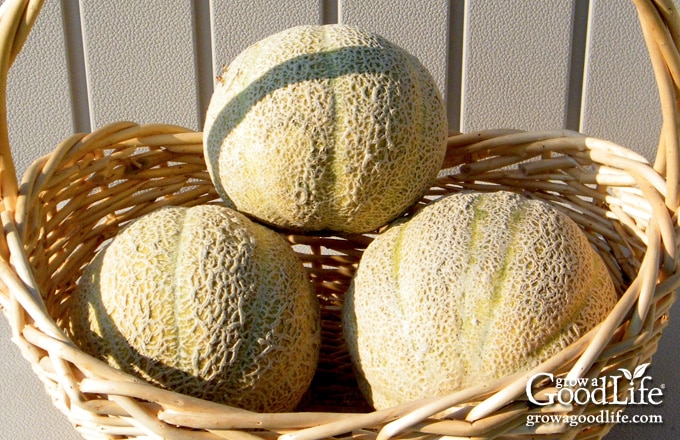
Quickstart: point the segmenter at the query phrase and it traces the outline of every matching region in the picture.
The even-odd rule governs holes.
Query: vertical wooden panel
[[[214,76],[218,74],[222,67],[229,64],[239,53],[252,44],[267,36],[294,26],[301,25],[320,24],[322,19],[321,2],[302,0],[281,0],[273,2],[268,0],[254,0],[245,2],[237,0],[211,0],[213,35],[213,54]]]
[[[656,152],[661,123],[660,108],[657,89],[653,77],[652,68],[634,6],[631,2],[616,2],[615,8],[610,1],[592,0],[591,7],[587,53],[581,130],[589,135],[614,141],[643,154],[651,160]]]
[[[346,24],[354,25],[379,34],[408,51],[419,59],[432,74],[442,94],[446,98],[448,38],[449,34],[448,26],[449,22],[448,15],[449,1],[443,0],[420,1],[406,0],[378,0],[374,1],[350,0],[339,0],[339,21]]]
[[[461,99],[463,68],[463,61],[465,34],[465,0],[451,0],[449,9],[448,36],[447,75],[446,90],[445,94],[447,102],[447,114],[450,131],[461,131],[461,110],[462,106]]]
[[[501,2],[490,0],[468,0],[466,10],[466,21],[462,91],[461,128],[465,131],[502,127],[531,130],[563,127],[566,119],[566,97],[568,92],[573,2],[564,0],[546,2],[539,0],[509,0]]]
[[[69,83],[69,72],[64,31],[62,24],[62,11],[60,2],[49,1],[44,4],[43,9],[23,49],[10,71],[8,82],[8,119],[10,140],[17,170],[20,176],[34,159],[51,151],[56,144],[64,138],[73,133],[73,124]]]
[[[115,121],[130,120],[141,123],[160,122],[178,124],[198,129],[200,119],[196,85],[197,72],[194,51],[193,15],[191,0],[177,1],[149,0],[141,2],[134,0],[82,0],[81,8],[92,123],[93,128]]]

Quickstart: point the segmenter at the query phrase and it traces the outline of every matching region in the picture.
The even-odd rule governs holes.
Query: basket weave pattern
[[[606,320],[566,349],[530,371],[458,392],[373,412],[360,397],[342,337],[340,315],[343,297],[360,257],[374,235],[339,236],[323,235],[284,235],[303,260],[321,302],[323,344],[318,372],[297,413],[259,414],[199,400],[151,386],[83,353],[69,341],[64,322],[71,292],[82,269],[96,251],[126,223],[161,206],[220,203],[204,164],[201,133],[172,125],[139,125],[129,122],[113,123],[92,133],[75,135],[63,141],[50,155],[37,160],[18,183],[9,147],[4,96],[8,69],[19,51],[37,14],[41,1],[7,1],[0,23],[0,62],[3,115],[0,121],[1,218],[4,230],[0,245],[0,300],[18,346],[58,406],[85,438],[250,439],[284,437],[290,439],[343,438],[391,438],[399,435],[524,438],[601,438],[612,425],[526,427],[527,415],[559,410],[550,406],[537,407],[526,400],[526,379],[536,372],[550,372],[561,377],[601,377],[622,367],[629,370],[652,359],[680,282],[677,265],[678,149],[678,112],[676,100],[680,78],[680,26],[671,2],[635,0],[659,85],[664,121],[655,164],[620,146],[570,131],[531,132],[500,130],[450,135],[444,169],[426,197],[412,209],[410,215],[433,198],[465,189],[486,191],[509,190],[550,202],[576,221],[605,260],[621,298]],[[601,409],[592,405],[574,406],[571,414],[592,414]],[[550,394],[553,383],[536,383],[535,396]]]

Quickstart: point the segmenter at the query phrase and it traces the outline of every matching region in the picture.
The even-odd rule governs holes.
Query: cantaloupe
[[[309,385],[317,365],[320,342],[319,306],[301,262],[292,249],[278,234],[231,209],[211,204],[189,208],[165,207],[137,219],[120,232],[87,266],[70,300],[70,326],[74,341],[86,352],[158,386],[188,395],[257,411],[289,411],[297,405]]]
[[[364,252],[342,310],[345,336],[365,397],[377,408],[384,408],[408,401],[452,392],[534,367],[574,341],[602,320],[616,303],[617,295],[602,259],[594,250],[583,232],[573,220],[547,203],[500,190],[495,193],[470,192],[447,196],[427,206],[407,221],[398,222],[376,238]]]
[[[204,129],[204,149],[209,172],[218,192],[227,203],[265,223],[290,230],[314,231],[325,230],[347,233],[371,231],[389,222],[421,198],[436,176],[444,159],[447,125],[444,104],[436,84],[428,71],[415,57],[378,35],[345,24],[318,26],[300,26],[288,29],[259,41],[239,54],[219,76],[207,113]]]

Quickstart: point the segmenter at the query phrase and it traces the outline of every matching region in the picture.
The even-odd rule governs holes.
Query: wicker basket
[[[468,188],[486,191],[506,189],[551,202],[577,222],[606,261],[621,297],[617,306],[599,326],[533,370],[451,394],[375,412],[368,408],[358,391],[341,333],[339,311],[347,285],[371,235],[346,236],[286,235],[304,261],[322,304],[323,344],[317,376],[297,413],[260,414],[224,406],[159,389],[114,369],[78,350],[62,330],[69,296],[82,269],[94,252],[126,223],[161,206],[219,203],[202,158],[201,134],[178,126],[115,123],[88,134],[77,134],[63,141],[51,154],[34,162],[18,186],[8,142],[5,96],[8,68],[19,52],[42,2],[9,0],[2,6],[0,63],[1,81],[0,156],[3,234],[0,243],[0,300],[17,344],[57,405],[85,438],[249,439],[283,437],[290,439],[344,438],[437,438],[441,436],[485,438],[600,438],[608,432],[612,424],[582,423],[527,426],[527,416],[566,411],[558,405],[537,405],[527,400],[527,378],[540,371],[564,378],[596,378],[649,362],[663,330],[680,281],[677,262],[676,210],[679,204],[678,115],[676,96],[680,79],[680,25],[670,1],[635,0],[659,85],[664,121],[655,165],[621,146],[568,131],[532,132],[500,130],[449,136],[445,170],[419,207],[435,196]],[[554,389],[554,381],[535,382],[532,395],[546,399]],[[601,410],[593,404],[573,405],[566,414],[589,415]]]

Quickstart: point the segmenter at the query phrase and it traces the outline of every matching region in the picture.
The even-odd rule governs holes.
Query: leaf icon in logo
[[[618,371],[621,371],[626,378],[630,381],[634,380],[633,379],[633,375],[628,370],[623,368],[619,368]]]
[[[634,384],[634,380],[643,377],[647,368],[649,367],[650,363],[646,363],[640,365],[636,367],[633,373],[628,370],[623,368],[619,368],[618,371],[621,371],[625,377],[629,380],[631,386],[635,385]]]
[[[650,363],[644,363],[646,364],[642,364],[635,368],[634,373],[632,379],[636,379],[641,378],[644,374],[647,368],[649,367]]]

